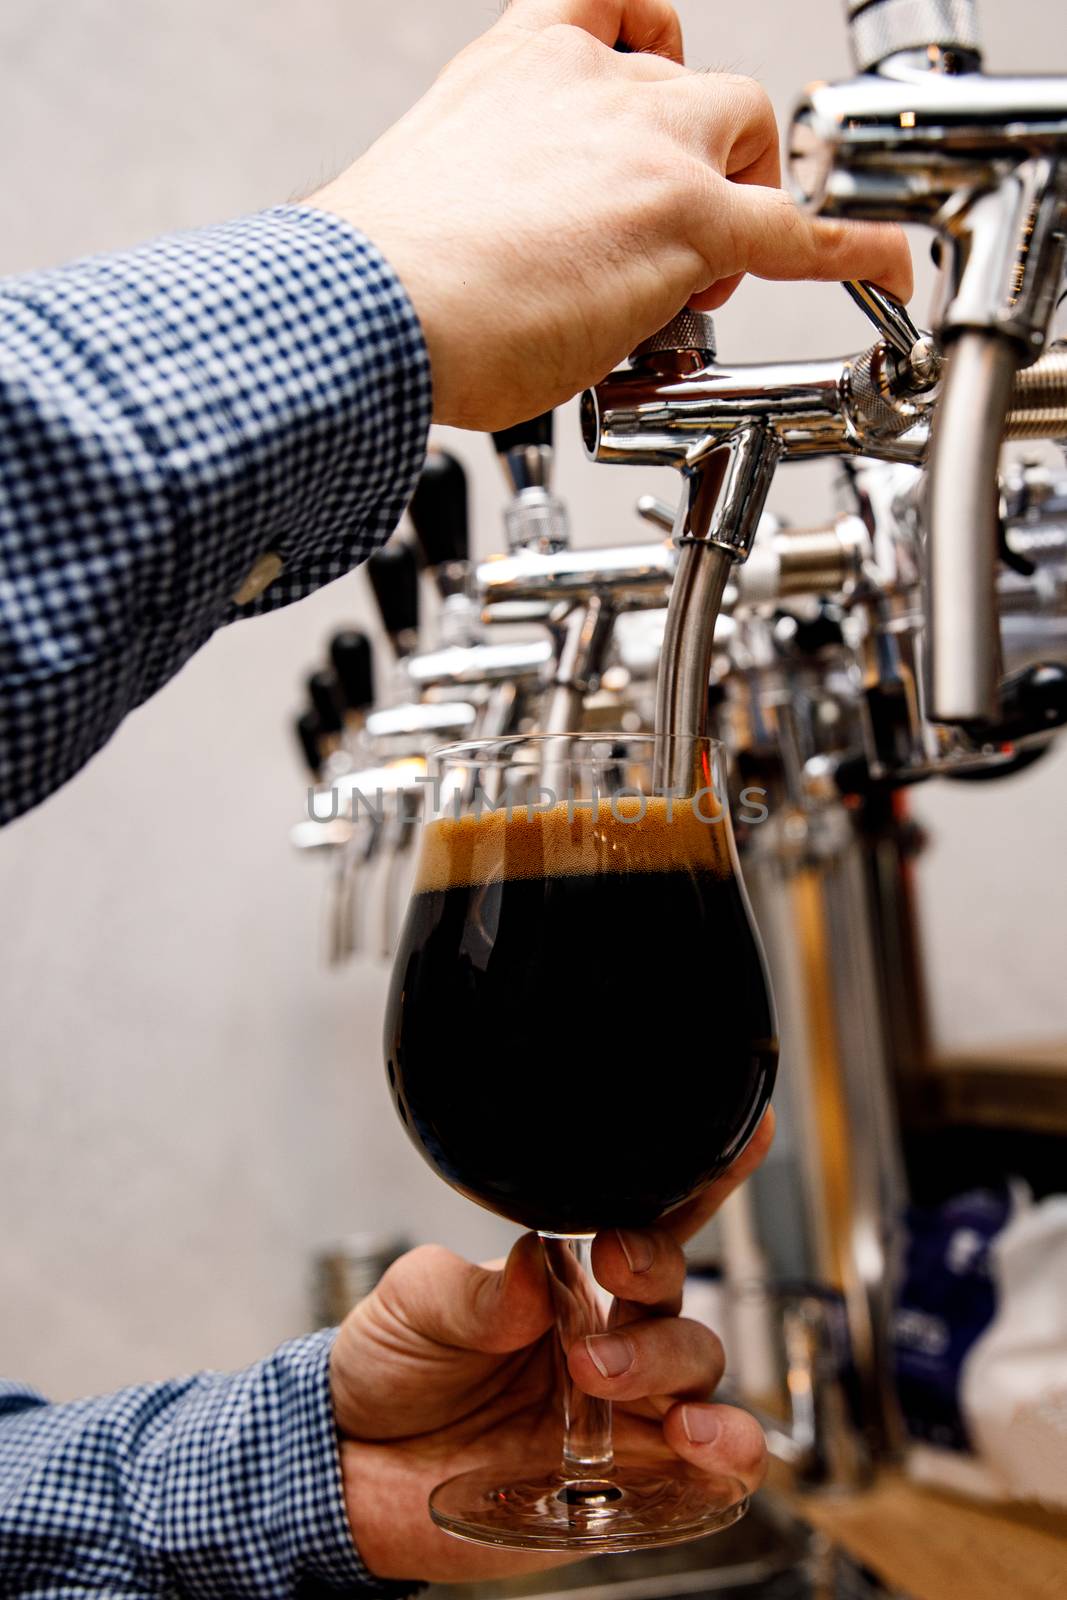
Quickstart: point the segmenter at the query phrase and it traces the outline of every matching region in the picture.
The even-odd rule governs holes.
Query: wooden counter
[[[900,1589],[914,1600],[1067,1600],[1067,1516],[1011,1506],[989,1506],[912,1485],[899,1475],[885,1474],[872,1489],[858,1494],[834,1498],[792,1495],[772,1471],[771,1484],[782,1495],[791,1510],[877,1574],[888,1586]]]

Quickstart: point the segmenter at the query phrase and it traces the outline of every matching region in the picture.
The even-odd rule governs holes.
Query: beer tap
[[[323,669],[310,675],[306,684],[312,707],[297,719],[296,732],[313,785],[309,790],[309,817],[292,830],[291,843],[302,852],[325,853],[331,867],[328,891],[328,960],[334,965],[354,948],[352,880],[352,854],[355,832],[351,821],[335,814],[318,821],[317,800],[352,766],[351,755],[343,741],[345,726],[343,692],[335,672]]]
[[[313,710],[308,710],[297,716],[294,725],[294,733],[310,777],[317,783],[322,770],[322,759],[321,742],[322,732],[317,715]]]
[[[384,627],[396,658],[400,663],[417,648],[419,619],[418,567],[414,548],[405,538],[394,538],[383,548],[375,552],[366,562],[366,570]]]
[[[491,643],[485,634],[483,609],[472,593],[466,473],[459,461],[442,450],[433,450],[428,457],[409,509],[426,567],[433,578],[441,602],[437,622],[435,647],[407,657],[405,663],[408,684],[423,699],[446,687],[465,686],[479,699],[477,729],[482,736],[496,736],[513,727],[524,694],[541,680],[552,651],[547,640],[531,644]]]
[[[849,31],[859,77],[843,84],[812,86],[794,114],[790,146],[794,184],[805,202],[829,215],[926,223],[937,230],[941,276],[936,331],[946,359],[929,468],[927,553],[930,708],[934,720],[965,725],[996,720],[1000,671],[995,589],[998,540],[997,460],[1002,439],[1010,435],[1009,416],[1033,392],[1041,395],[1046,438],[1067,430],[1067,363],[1042,356],[1063,275],[1067,204],[1067,77],[995,77],[982,74],[976,0],[846,0]]]
[[[685,311],[634,352],[629,369],[614,373],[581,398],[582,431],[587,454],[595,461],[673,465],[683,473],[683,492],[672,531],[679,553],[669,609],[657,693],[656,730],[671,735],[669,765],[659,776],[666,789],[685,783],[691,767],[689,740],[704,732],[715,626],[735,563],[744,563],[752,547],[776,467],[782,461],[820,455],[867,452],[895,459],[919,459],[925,444],[926,396],[935,376],[922,379],[880,340],[873,350],[839,360],[729,367],[718,362],[711,316]]]
[[[340,686],[334,672],[322,669],[311,674],[307,681],[308,694],[317,723],[320,758],[327,775],[332,770],[344,770],[348,764],[342,741],[345,728],[343,704]]]
[[[456,457],[441,449],[430,449],[408,509],[417,538],[423,562],[433,580],[440,601],[436,622],[437,643],[443,647],[476,645],[481,637],[480,618],[467,590],[470,569],[468,491],[465,469]]]
[[[373,650],[368,636],[358,629],[342,629],[331,638],[328,653],[332,669],[332,689],[343,710],[344,733],[343,762],[330,769],[331,780],[359,767],[366,754],[365,728],[367,715],[374,702]],[[359,913],[361,904],[358,889],[361,872],[378,847],[377,831],[371,821],[349,821],[347,837],[340,837],[329,901],[327,959],[331,965],[339,965],[360,947]]]
[[[688,739],[703,732],[715,627],[734,570],[750,553],[777,464],[821,455],[921,464],[926,454],[942,370],[937,348],[911,322],[902,305],[870,284],[849,286],[849,291],[881,335],[870,348],[838,360],[733,366],[717,362],[712,318],[686,311],[634,353],[629,368],[613,373],[581,398],[582,433],[587,453],[595,461],[674,466],[683,474],[683,494],[672,533],[679,552],[668,617],[658,690],[656,729],[671,735],[673,770],[660,775],[666,788],[685,782],[689,767]],[[1025,426],[1031,436],[1040,412],[1047,432],[1067,431],[1067,409],[1061,409],[1051,364],[1059,359],[1047,354],[1015,383],[1006,426]]]
[[[512,496],[504,514],[508,548],[513,551],[530,549],[547,553],[564,548],[569,544],[569,525],[565,507],[553,492],[552,481],[554,461],[554,414],[550,411],[530,420],[493,433],[492,438]]]

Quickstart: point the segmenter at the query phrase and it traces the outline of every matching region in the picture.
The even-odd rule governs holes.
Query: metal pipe
[[[1019,346],[995,333],[970,331],[960,334],[951,347],[934,425],[928,488],[927,613],[930,668],[929,713],[936,722],[963,723],[996,720],[1000,671],[996,592],[998,525],[997,466],[1002,435],[1020,355]]]
[[[824,215],[933,222],[945,201],[962,192],[989,188],[1008,167],[1040,154],[1059,157],[1067,140],[1067,77],[996,77],[975,72],[954,76],[928,70],[897,78],[866,75],[843,83],[811,85],[795,111],[789,138],[789,175],[797,197]]]
[[[662,792],[691,793],[695,770],[693,740],[706,733],[708,688],[714,644],[715,627],[734,562],[748,556],[782,449],[777,434],[758,421],[749,424],[685,474],[683,498],[678,510],[674,537],[681,550],[669,602],[656,693],[655,726],[657,734],[670,736],[657,747],[655,781]]]
[[[600,597],[593,595],[585,605],[572,608],[559,624],[557,664],[543,716],[543,732],[550,734],[571,734],[583,727],[584,696],[596,686],[617,615],[614,606]]]
[[[708,687],[713,651],[715,626],[733,563],[728,551],[717,547],[691,544],[682,548],[669,604],[657,683],[655,731],[673,736],[662,754],[657,750],[656,787],[663,791],[687,792],[692,775],[692,747],[688,740],[703,735],[706,729]]]
[[[519,600],[587,600],[594,595],[610,593],[619,597],[646,589],[654,592],[657,602],[672,578],[676,557],[671,544],[661,541],[657,543],[544,553],[531,550],[481,563],[474,574],[475,591],[484,605]]]

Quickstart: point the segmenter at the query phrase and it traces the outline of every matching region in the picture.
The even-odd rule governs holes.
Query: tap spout
[[[664,792],[682,795],[691,792],[695,771],[694,742],[706,732],[708,689],[716,623],[734,562],[745,558],[751,548],[782,447],[776,432],[759,422],[752,422],[687,469],[673,534],[680,553],[668,608],[657,686],[655,723],[657,734],[670,736],[658,742],[656,785]]]
[[[929,475],[927,561],[931,717],[940,722],[963,723],[996,720],[1000,661],[996,590],[999,508],[996,466],[1020,353],[1014,343],[991,331],[967,331],[955,340],[947,363],[940,405],[935,419]]]

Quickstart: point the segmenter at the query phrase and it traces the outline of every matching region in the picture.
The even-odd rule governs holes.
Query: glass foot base
[[[471,1542],[509,1548],[602,1553],[681,1543],[721,1530],[740,1520],[748,1508],[748,1493],[738,1479],[705,1476],[679,1462],[653,1466],[619,1465],[603,1477],[571,1478],[551,1469],[510,1478],[501,1472],[473,1471],[451,1478],[432,1491],[429,1508],[434,1521],[449,1533]]]

